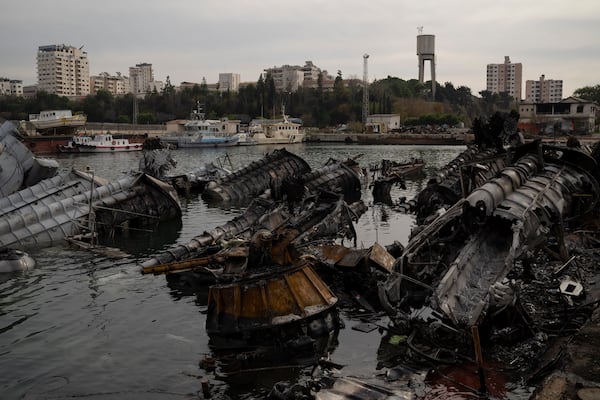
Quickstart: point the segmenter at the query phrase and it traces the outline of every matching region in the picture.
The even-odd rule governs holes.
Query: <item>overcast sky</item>
[[[103,72],[128,74],[128,67],[144,62],[153,64],[155,80],[165,80],[168,75],[172,84],[178,85],[183,81],[217,83],[219,71],[239,73],[243,82],[255,82],[265,68],[284,65],[302,65],[308,60],[335,76],[339,70],[344,78],[363,78],[363,54],[369,54],[368,69],[370,80],[397,77],[407,80],[419,77],[416,47],[417,27],[422,26],[424,34],[435,35],[437,82],[469,87],[475,95],[486,88],[486,64],[504,62],[504,55],[523,66],[523,97],[526,80],[537,80],[543,74],[549,79],[563,79],[563,97],[569,96],[577,88],[600,84],[600,0],[361,0],[300,1],[278,0],[18,0],[4,0],[0,6],[0,77],[23,80],[24,85],[37,83],[36,58],[38,45],[63,44],[82,47],[87,52],[92,76]],[[428,63],[425,78],[430,79]]]

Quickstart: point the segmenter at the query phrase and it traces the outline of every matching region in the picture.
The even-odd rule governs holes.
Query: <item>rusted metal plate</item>
[[[371,251],[369,257],[370,260],[383,269],[388,272],[392,272],[395,261],[395,259],[392,255],[388,253],[386,249],[379,244],[375,242],[371,248]]]
[[[325,261],[331,264],[335,264],[342,259],[345,255],[349,253],[350,249],[341,245],[327,245],[322,247],[322,252]]]
[[[271,269],[269,273],[262,275],[258,274],[249,279],[226,284],[214,285],[209,289],[208,308],[206,327],[209,334],[233,334],[248,330],[271,328],[291,322],[312,317],[332,307],[338,300],[325,284],[312,269],[308,264],[299,267]]]

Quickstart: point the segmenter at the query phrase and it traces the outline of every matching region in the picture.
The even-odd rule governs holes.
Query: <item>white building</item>
[[[23,96],[23,84],[21,80],[13,80],[5,78],[0,78],[0,95]]]
[[[511,63],[509,56],[505,56],[505,60],[503,64],[487,64],[486,86],[486,90],[492,93],[508,93],[509,95],[517,100],[521,100],[522,84],[522,63]]]
[[[531,80],[526,80],[526,101],[536,103],[551,103],[560,102],[562,98],[563,81],[559,80],[545,79],[545,75],[541,75],[539,81]]]
[[[60,45],[53,45],[41,46],[38,48],[37,61],[38,88],[49,93],[65,96],[87,96],[90,92],[90,88],[89,63],[87,57],[87,53],[81,50],[83,46],[79,48],[62,44]]]
[[[373,114],[367,116],[366,125],[367,131],[374,133],[388,133],[396,129],[400,128],[400,114]]]
[[[326,73],[328,72],[317,67],[310,61],[306,61],[304,66],[293,65],[284,65],[280,67],[275,67],[264,70],[266,74],[270,74],[274,80],[276,90],[281,91],[286,91],[295,92],[302,86],[316,88],[319,75],[322,74],[324,80],[333,80],[333,78]]]
[[[219,80],[218,84],[219,92],[238,92],[240,84],[240,74],[234,73],[219,73]]]
[[[141,63],[129,68],[129,88],[130,92],[137,95],[141,95],[152,92],[153,88],[152,82],[154,81],[153,73],[152,68],[152,64],[146,63]]]
[[[519,129],[532,133],[552,133],[561,132],[568,133],[575,132],[585,134],[593,133],[597,130],[596,121],[599,109],[596,103],[575,97],[569,97],[559,102],[547,103],[542,103],[524,102],[519,105]]]
[[[105,90],[115,95],[122,95],[126,94],[130,92],[129,87],[129,78],[122,75],[118,71],[116,76],[111,76],[108,72],[103,72],[98,75],[90,77],[90,83],[91,93],[95,93],[99,90]]]

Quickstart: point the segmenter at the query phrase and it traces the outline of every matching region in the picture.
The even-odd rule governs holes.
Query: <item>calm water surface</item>
[[[195,397],[200,390],[200,379],[206,373],[197,364],[210,350],[204,327],[206,304],[204,296],[192,296],[168,285],[164,276],[141,276],[138,264],[156,252],[178,243],[187,243],[193,236],[227,222],[240,213],[238,209],[209,208],[199,196],[182,199],[183,215],[181,220],[162,224],[158,233],[134,232],[112,244],[131,255],[117,261],[76,249],[57,247],[29,251],[38,263],[33,271],[0,275],[0,399],[118,398],[173,399]],[[320,144],[296,144],[286,148],[305,159],[314,169],[322,166],[330,157],[339,160],[360,156],[359,162],[364,168],[383,159],[405,161],[417,156],[427,162],[426,172],[429,176],[463,150],[463,146],[371,146]],[[384,246],[398,240],[405,245],[414,219],[410,216],[399,214],[382,205],[373,205],[369,190],[365,186],[362,199],[370,208],[357,223],[358,247],[369,247],[376,241]],[[345,315],[346,328],[339,332],[336,346],[331,355],[333,361],[346,365],[344,372],[371,375],[375,369],[381,337],[378,331],[363,334],[350,328],[359,322]],[[241,168],[278,147],[256,146],[224,149],[182,149],[171,152],[178,163],[172,174],[186,172],[228,154],[233,168]],[[113,154],[59,155],[61,167],[83,169],[89,165],[97,176],[113,179],[137,168],[141,153],[117,153]],[[212,380],[216,393],[236,398],[247,398],[270,389],[275,381],[295,378],[297,370],[262,374],[247,381],[242,379]],[[407,182],[407,190],[394,188],[391,195],[394,200],[401,196],[412,198],[425,184],[425,178]]]

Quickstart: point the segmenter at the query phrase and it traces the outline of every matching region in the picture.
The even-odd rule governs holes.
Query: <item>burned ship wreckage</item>
[[[213,342],[240,340],[246,350],[249,344],[279,343],[278,352],[287,361],[303,336],[320,337],[340,327],[334,309],[351,290],[362,290],[362,305],[376,315],[387,314],[389,319],[382,342],[394,342],[393,355],[386,355],[386,367],[429,378],[433,367],[448,383],[479,395],[487,393],[502,399],[511,384],[538,388],[544,399],[542,379],[559,370],[566,390],[598,386],[597,348],[585,343],[584,337],[598,327],[600,290],[596,263],[599,241],[597,231],[600,190],[600,146],[585,147],[571,139],[566,146],[535,141],[527,144],[515,142],[506,150],[500,141],[507,131],[507,122],[497,116],[487,124],[477,125],[476,142],[438,173],[413,200],[396,204],[398,211],[415,213],[417,223],[407,244],[357,249],[335,243],[335,239],[356,237],[352,225],[366,208],[360,199],[360,169],[353,160],[329,163],[320,170],[310,171],[306,164],[285,151],[270,155],[272,162],[258,163],[244,172],[207,183],[204,197],[227,202],[255,198],[240,217],[156,256],[142,264],[143,273],[167,273],[173,280],[188,276],[209,287],[206,329]],[[322,376],[306,382],[303,389],[281,385],[273,389],[273,398],[413,398],[415,389],[390,387],[390,377],[376,382],[341,376]],[[223,372],[232,366],[259,360],[257,353],[238,352],[218,361]],[[460,368],[479,379],[463,381],[449,376]],[[342,367],[326,360],[321,366]]]
[[[35,158],[29,149],[18,140],[18,132],[12,123],[4,122],[0,127],[0,249],[24,250],[74,242],[87,248],[97,245],[100,238],[110,239],[116,231],[152,228],[162,220],[180,217],[181,210],[177,194],[172,186],[141,170],[130,173],[113,182],[97,176],[91,170],[59,169],[57,161]]]
[[[534,398],[548,398],[542,379],[552,372],[550,380],[559,381],[565,396],[574,397],[576,389],[587,386],[598,387],[599,367],[592,360],[599,355],[595,344],[583,344],[585,336],[597,330],[599,318],[600,287],[598,283],[598,203],[600,199],[600,146],[585,147],[572,137],[566,145],[548,144],[538,141],[512,146],[505,150],[499,143],[502,134],[506,134],[506,125],[492,119],[489,124],[475,124],[479,145],[468,149],[442,170],[410,204],[401,206],[416,213],[417,226],[387,280],[379,285],[379,301],[391,318],[391,327],[396,334],[405,337],[405,346],[398,360],[429,365],[460,365],[479,375],[479,382],[461,387],[503,398],[505,386],[489,384],[490,376],[502,374],[502,380],[538,388]]]
[[[340,238],[352,239],[356,237],[353,224],[367,208],[360,199],[362,172],[354,160],[342,161],[330,160],[321,168],[312,170],[305,161],[284,149],[280,149],[266,155],[263,159],[225,177],[208,182],[202,196],[208,201],[223,204],[241,204],[246,206],[244,213],[225,224],[195,237],[187,244],[176,246],[153,257],[142,264],[142,273],[168,273],[167,278],[180,284],[200,286],[209,284],[206,330],[217,349],[294,341],[300,336],[325,337],[340,327],[335,311],[336,297],[315,271],[316,259],[304,255],[303,249],[316,241]]]

